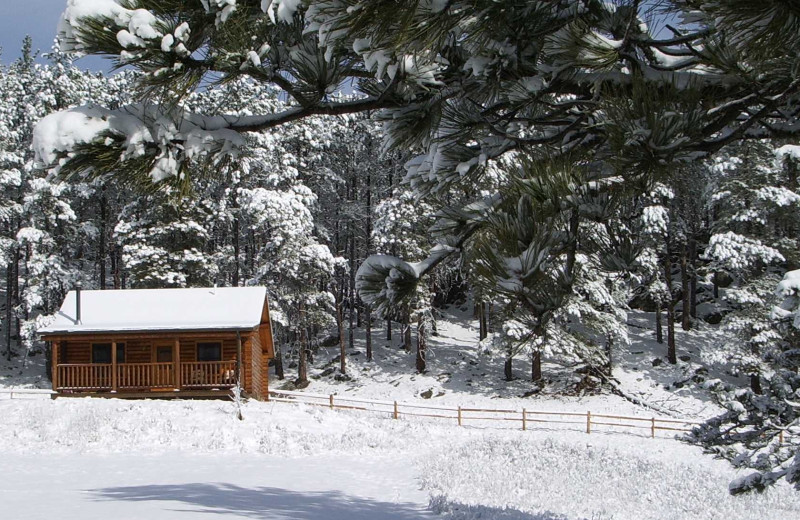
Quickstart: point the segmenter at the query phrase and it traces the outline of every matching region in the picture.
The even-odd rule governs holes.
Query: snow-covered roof
[[[81,290],[81,322],[76,321],[76,292],[71,290],[67,295],[52,324],[37,331],[41,334],[67,333],[168,331],[185,330],[249,330],[259,325],[266,296],[266,287],[232,287],[228,288],[150,289],[124,290]]]

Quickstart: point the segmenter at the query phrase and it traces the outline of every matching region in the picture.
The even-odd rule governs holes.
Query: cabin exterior
[[[244,395],[257,399],[268,399],[268,362],[275,355],[265,287],[235,287],[230,288],[156,289],[89,291],[74,290],[69,292],[53,324],[39,331],[42,339],[50,343],[53,390],[60,396],[92,394],[109,397],[210,397],[227,395],[239,380]]]

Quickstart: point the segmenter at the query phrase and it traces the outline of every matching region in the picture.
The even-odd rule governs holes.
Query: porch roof
[[[260,324],[266,297],[266,287],[232,287],[228,288],[150,289],[122,290],[80,290],[81,308],[81,321],[76,320],[76,291],[69,291],[53,323],[38,332],[43,335],[106,332],[124,332],[214,330],[250,330]]]

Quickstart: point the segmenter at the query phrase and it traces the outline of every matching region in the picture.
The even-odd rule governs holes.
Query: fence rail
[[[269,390],[269,401],[326,407],[332,409],[366,411],[390,415],[394,420],[404,416],[451,420],[459,426],[480,426],[493,425],[501,427],[516,425],[523,430],[528,430],[533,425],[557,425],[561,428],[583,431],[588,434],[598,431],[597,427],[601,427],[602,431],[618,433],[625,431],[656,437],[658,432],[690,432],[692,426],[700,423],[696,421],[591,413],[534,410],[520,409],[522,410],[463,407],[449,407],[405,402],[373,400],[334,395],[328,395],[279,390]]]
[[[28,388],[2,388],[0,391],[0,400],[7,399],[5,400],[14,399],[51,399],[55,393],[51,390]]]

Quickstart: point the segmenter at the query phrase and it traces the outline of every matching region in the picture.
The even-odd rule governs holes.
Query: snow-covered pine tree
[[[798,271],[786,272],[787,266],[796,266],[800,252],[797,242],[797,230],[800,223],[800,197],[797,192],[797,174],[792,163],[796,147],[781,147],[774,156],[768,147],[747,143],[718,158],[719,188],[715,195],[719,215],[708,251],[712,267],[731,275],[732,285],[722,291],[722,298],[730,308],[722,325],[733,331],[737,340],[721,346],[718,356],[732,362],[735,371],[750,378],[749,388],[738,388],[715,381],[708,382],[728,411],[693,431],[693,440],[742,468],[751,468],[757,471],[731,482],[730,491],[735,494],[755,489],[761,491],[782,478],[800,489],[800,443],[797,436],[800,431],[800,353],[798,349]]]
[[[765,143],[744,143],[728,149],[713,160],[712,167],[716,177],[716,188],[713,198],[715,220],[706,255],[716,278],[724,277],[732,281],[721,292],[721,301],[728,311],[722,321],[723,326],[734,333],[736,341],[725,345],[711,356],[713,360],[724,363],[733,362],[735,373],[749,377],[752,391],[760,394],[762,374],[771,370],[763,363],[766,354],[780,338],[770,320],[770,311],[776,303],[775,288],[787,266],[796,265],[800,258],[797,235],[800,224],[800,194],[787,166],[774,155],[772,147]]]
[[[141,69],[142,102],[117,109],[92,107],[59,114],[47,120],[39,142],[40,158],[63,175],[111,171],[186,189],[198,160],[218,164],[244,144],[242,132],[263,131],[307,116],[381,109],[389,146],[420,146],[425,152],[409,162],[407,180],[419,195],[478,185],[488,163],[512,151],[520,151],[546,163],[566,156],[601,163],[599,188],[634,182],[672,163],[706,157],[737,140],[798,136],[796,107],[800,89],[796,74],[800,45],[797,2],[771,2],[769,10],[754,2],[717,0],[646,2],[471,0],[452,1],[380,0],[364,3],[321,0],[236,1],[188,3],[181,0],[71,0],[60,25],[63,42],[75,50],[113,56],[119,64]],[[360,293],[373,295],[375,306],[400,305],[415,293],[420,278],[491,225],[492,207],[518,203],[513,191],[502,190],[489,197],[477,194],[455,211],[482,206],[467,224],[433,248],[431,256],[416,267],[395,258],[370,264],[394,268],[364,272]],[[245,75],[281,88],[289,101],[280,111],[227,117],[195,112],[183,102],[198,86],[232,80]],[[361,99],[334,99],[331,95],[343,82],[352,82]],[[542,236],[541,244],[557,244],[560,235]],[[498,277],[513,276],[512,267]]]

